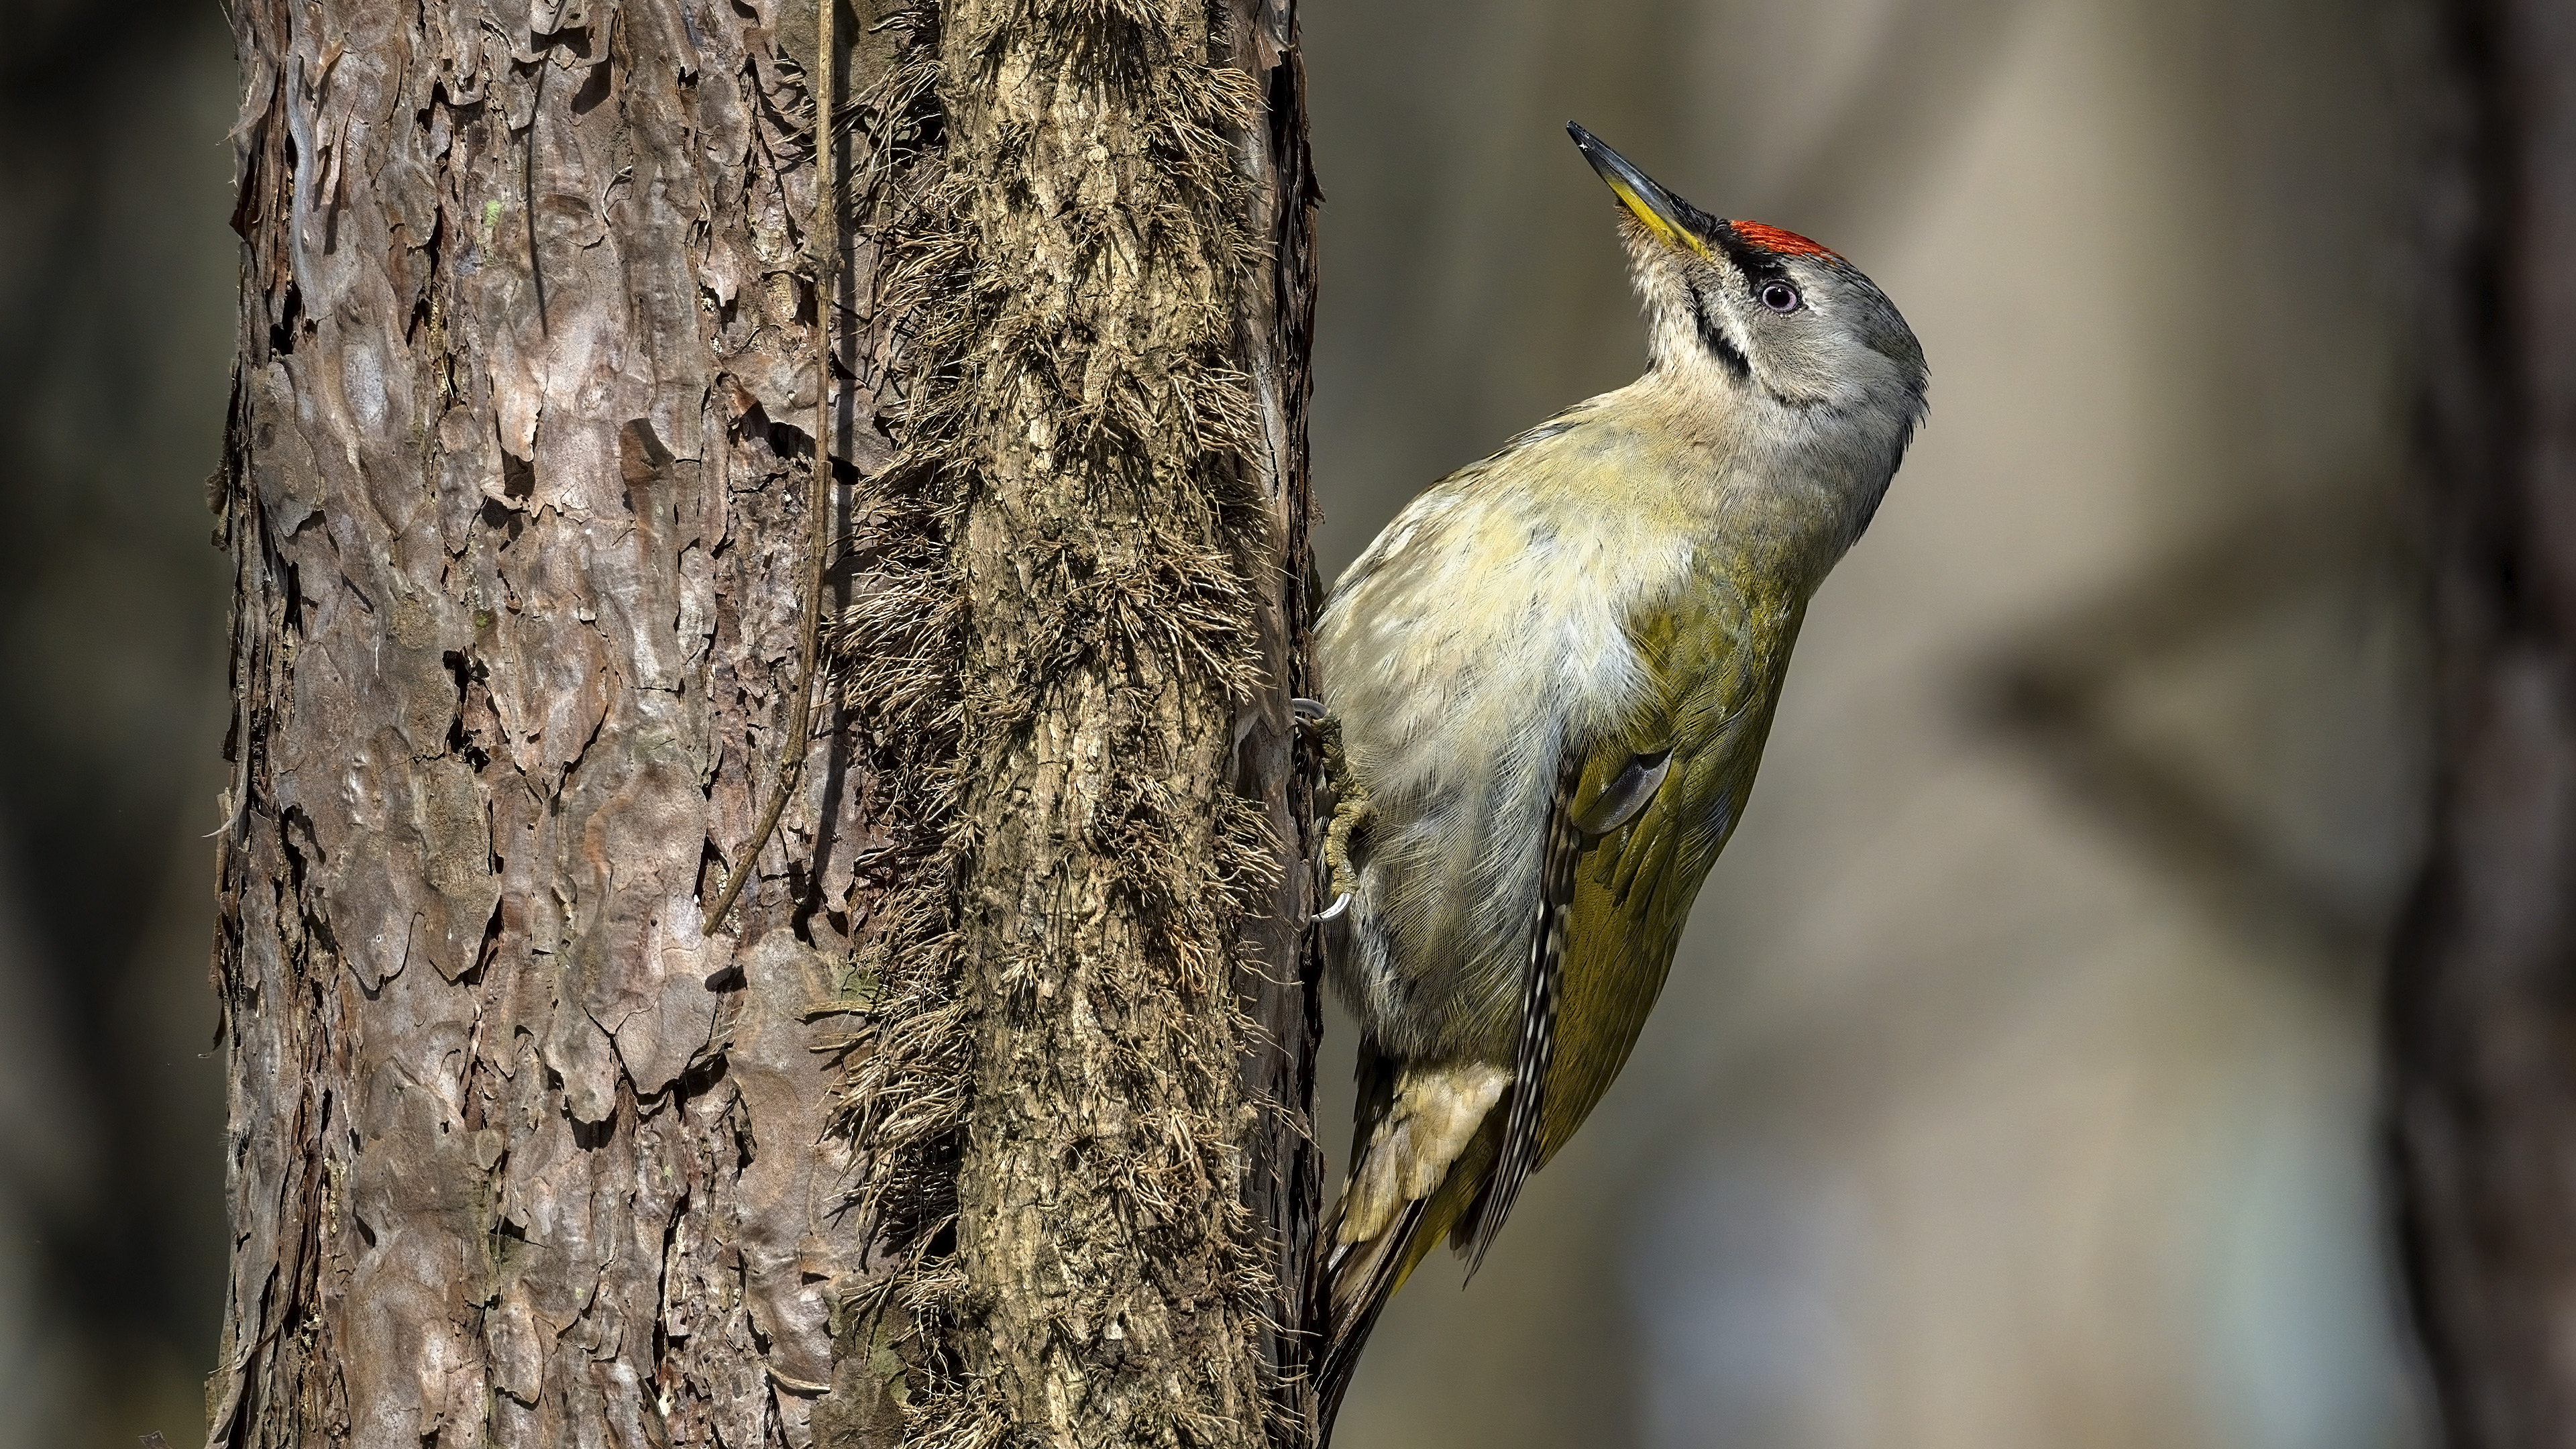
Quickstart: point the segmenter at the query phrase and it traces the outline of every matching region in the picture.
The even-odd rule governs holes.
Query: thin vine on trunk
[[[2388,1122],[2405,1275],[2449,1443],[2460,1449],[2531,1449],[2568,1442],[2576,1409],[2576,1065],[2576,551],[2569,510],[2576,493],[2576,296],[2565,281],[2576,229],[2576,16],[2553,0],[2446,0],[2429,18],[2437,44],[2429,116],[2421,421],[2434,665],[2436,781],[2426,863],[2396,946],[2388,987]]]

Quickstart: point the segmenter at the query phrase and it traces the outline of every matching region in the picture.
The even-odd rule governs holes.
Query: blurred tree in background
[[[2576,1411],[2576,977],[2576,284],[2576,12],[2546,0],[2451,0],[2441,7],[2425,205],[2427,236],[2423,385],[2439,757],[2428,861],[2394,959],[2388,1014],[2392,1129],[2409,1284],[2454,1449],[2531,1449],[2568,1442]]]

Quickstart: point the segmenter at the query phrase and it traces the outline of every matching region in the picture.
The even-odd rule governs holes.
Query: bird
[[[1529,1176],[1566,1144],[1624,1065],[1667,975],[1691,903],[1744,812],[1809,599],[1871,521],[1927,411],[1928,370],[1917,338],[1882,290],[1836,252],[1783,228],[1700,212],[1575,123],[1567,131],[1614,196],[1631,280],[1646,318],[1650,364],[1638,380],[1562,411],[1416,496],[1335,582],[1316,623],[1316,717],[1333,804],[1324,851],[1334,902],[1320,914],[1329,982],[1357,1019],[1359,1100],[1351,1168],[1320,1233],[1308,1309],[1321,1345],[1312,1379],[1319,1442],[1326,1442],[1363,1345],[1387,1300],[1444,1235],[1476,1271]]]

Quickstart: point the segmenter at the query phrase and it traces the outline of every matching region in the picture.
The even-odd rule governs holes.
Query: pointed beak
[[[1687,207],[1657,183],[1579,124],[1569,122],[1567,129],[1579,149],[1622,204],[1647,230],[1668,246],[1709,257],[1709,249],[1686,220]]]

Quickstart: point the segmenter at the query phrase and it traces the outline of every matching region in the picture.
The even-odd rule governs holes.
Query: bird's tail
[[[1325,1325],[1329,1337],[1316,1372],[1317,1449],[1327,1449],[1335,1419],[1362,1350],[1381,1310],[1421,1255],[1413,1241],[1420,1235],[1427,1199],[1416,1199],[1408,1203],[1379,1237],[1359,1244],[1331,1243],[1334,1224],[1327,1224],[1327,1247],[1319,1261],[1310,1320]]]
[[[1501,1134],[1501,1113],[1491,1114],[1431,1195],[1406,1202],[1378,1236],[1356,1243],[1338,1243],[1346,1197],[1325,1222],[1310,1303],[1310,1322],[1324,1325],[1327,1338],[1315,1376],[1318,1449],[1328,1449],[1333,1422],[1370,1332],[1388,1300],[1440,1240],[1459,1226],[1487,1178]]]
[[[1314,1368],[1317,1447],[1328,1449],[1333,1424],[1365,1343],[1384,1305],[1422,1255],[1413,1244],[1423,1233],[1424,1199],[1407,1202],[1375,1237],[1351,1244],[1340,1241],[1351,1199],[1347,1181],[1323,1225],[1309,1291],[1308,1321],[1324,1333],[1323,1350]],[[1375,1128],[1394,1102],[1396,1066],[1369,1038],[1362,1038],[1356,1062],[1357,1095],[1351,1172],[1355,1175],[1368,1156]]]

